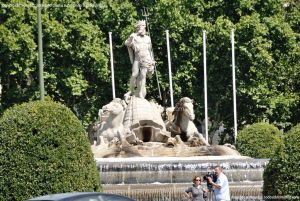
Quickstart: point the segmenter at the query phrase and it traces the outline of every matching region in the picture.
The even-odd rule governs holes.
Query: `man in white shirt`
[[[212,178],[208,177],[208,184],[209,182],[212,186],[214,190],[215,200],[218,201],[230,201],[230,196],[229,185],[227,177],[225,174],[224,175],[220,166],[216,166],[214,170],[215,170],[215,175],[216,173],[217,179],[215,183],[214,181],[213,183]]]

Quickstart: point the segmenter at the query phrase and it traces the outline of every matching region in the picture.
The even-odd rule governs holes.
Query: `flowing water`
[[[191,183],[184,184],[158,184],[134,185],[104,185],[104,191],[108,193],[121,194],[132,198],[138,201],[181,201],[186,200],[184,190],[191,186]],[[230,187],[232,201],[236,200],[250,200],[255,198],[257,199],[261,198],[261,183],[252,183],[252,184],[236,186],[231,184]],[[211,200],[209,195],[209,200]]]
[[[245,157],[237,158],[215,157],[197,157],[195,158],[141,158],[121,159],[117,158],[113,159],[97,159],[97,166],[100,173],[101,182],[105,192],[125,195],[139,201],[181,201],[186,200],[184,196],[184,190],[192,185],[191,179],[196,175],[203,176],[208,172],[211,172],[215,166],[219,165],[223,168],[223,172],[227,175],[229,181],[232,200],[259,200],[261,196],[263,176],[263,171],[268,162],[268,159],[254,159]],[[207,184],[203,183],[204,187]]]

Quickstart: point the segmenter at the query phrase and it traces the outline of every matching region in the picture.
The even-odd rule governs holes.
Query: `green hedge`
[[[268,158],[272,156],[277,148],[278,147],[283,145],[283,141],[282,136],[279,130],[273,125],[266,123],[256,123],[254,124],[241,130],[238,134],[236,146],[237,150],[243,155],[244,155],[256,158]]]
[[[55,193],[75,191],[97,191],[101,190],[99,176],[86,134],[84,129],[77,117],[66,107],[60,104],[49,101],[35,101],[15,106],[7,110],[0,119],[0,201],[20,201],[40,195]]]
[[[276,155],[271,159],[264,172],[264,181],[263,194],[266,200],[272,200],[267,198],[272,196],[278,198],[277,200],[300,200],[300,146],[300,123],[294,127],[285,135],[284,140],[284,145],[283,149],[278,151]]]

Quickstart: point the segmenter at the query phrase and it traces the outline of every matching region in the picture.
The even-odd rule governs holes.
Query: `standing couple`
[[[209,177],[208,176],[207,182],[211,185],[212,189],[209,189],[213,191],[213,192],[211,200],[216,201],[230,201],[230,194],[229,185],[227,177],[222,171],[221,167],[219,166],[218,166],[214,168],[214,172],[216,176],[216,181],[213,181],[213,178]],[[204,201],[208,198],[207,197],[208,190],[203,188],[201,185],[201,179],[199,176],[195,176],[193,180],[193,186],[188,188],[185,192],[186,196],[190,198],[191,198],[192,201]]]

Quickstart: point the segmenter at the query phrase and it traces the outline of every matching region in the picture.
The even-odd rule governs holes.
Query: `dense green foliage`
[[[108,26],[114,27],[111,31],[119,33],[126,32],[126,23],[123,23],[118,27],[119,20],[113,18],[117,17],[117,12],[123,18],[127,20],[131,19],[132,8],[127,8],[125,2],[122,9],[116,8],[118,4],[108,1],[101,1],[96,9],[95,4],[85,1],[87,7],[79,7],[79,1],[64,1],[64,5],[59,1],[51,0],[42,3],[44,3],[42,19],[43,21],[43,45],[45,85],[46,95],[50,96],[55,100],[62,102],[74,110],[79,118],[85,123],[91,121],[91,117],[95,117],[95,113],[101,104],[111,100],[111,90],[108,65],[109,56],[107,40]],[[28,1],[25,3],[18,4],[13,1],[3,2],[0,12],[0,37],[1,51],[0,49],[1,82],[3,89],[1,100],[1,104],[4,109],[14,104],[29,100],[35,99],[39,97],[37,52],[37,22],[35,5],[35,1]],[[123,37],[118,43],[122,44]],[[129,20],[127,24],[132,24]]]
[[[243,155],[244,155],[256,158],[268,158],[272,157],[277,149],[283,145],[283,141],[282,136],[279,130],[273,125],[266,123],[256,123],[245,128],[238,133],[238,135],[236,145],[237,150]]]
[[[36,102],[25,103],[21,105],[16,105],[6,111],[0,119],[0,200],[11,201],[22,201],[35,196],[53,193],[80,191],[92,191],[101,190],[99,176],[85,131],[79,120],[69,109],[62,105],[51,101],[34,101]]]
[[[271,159],[264,172],[264,180],[263,195],[268,196],[277,196],[281,199],[275,199],[278,200],[299,200],[300,196],[300,179],[299,172],[300,150],[300,143],[299,139],[300,133],[300,124],[298,124],[290,130],[284,137],[284,142],[285,146],[282,150],[278,150],[278,153]]]
[[[94,1],[86,0],[77,1],[65,0],[64,4],[56,0],[45,0],[43,9],[44,69],[46,94],[70,107],[85,125],[91,123],[97,116],[97,110],[112,99],[109,64],[108,31],[112,32],[113,40],[116,86],[117,97],[122,97],[127,90],[131,67],[124,41],[134,29],[135,20],[144,19],[140,10],[146,6],[150,14],[149,21],[155,57],[157,63],[158,77],[162,87],[163,100],[159,101],[155,76],[147,81],[147,99],[155,99],[164,106],[170,106],[168,69],[165,30],[170,30],[171,57],[175,103],[183,96],[192,97],[195,101],[196,116],[202,120],[204,116],[202,31],[206,29],[207,37],[208,97],[209,116],[215,126],[222,122],[229,129],[228,133],[232,135],[233,119],[231,54],[230,33],[231,29],[235,30],[237,105],[239,127],[261,121],[268,121],[286,130],[300,121],[300,82],[298,78],[300,71],[299,19],[300,5],[296,0],[235,0],[231,1],[199,0],[142,0],[98,0]],[[3,86],[0,112],[14,104],[38,98],[37,45],[36,10],[32,0],[26,2],[27,6],[17,6],[14,0],[5,0],[1,2],[0,17],[0,81]]]

